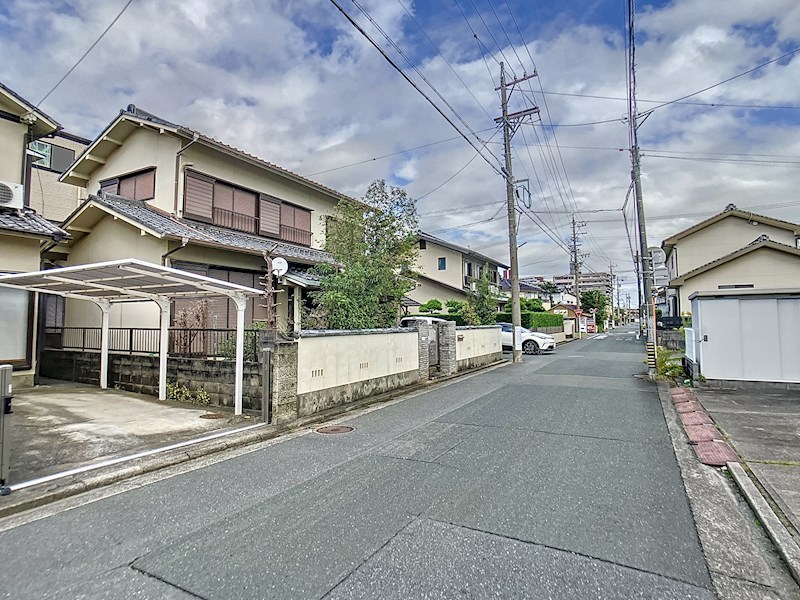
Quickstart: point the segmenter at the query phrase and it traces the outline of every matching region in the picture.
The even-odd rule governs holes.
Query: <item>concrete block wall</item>
[[[437,323],[439,346],[439,371],[441,375],[451,375],[457,373],[457,350],[456,323],[453,321],[448,321],[444,323]]]
[[[490,325],[488,326],[467,326],[457,327],[455,331],[456,341],[455,345],[457,370],[461,371],[486,365],[502,360],[502,353],[501,330],[499,326]]]

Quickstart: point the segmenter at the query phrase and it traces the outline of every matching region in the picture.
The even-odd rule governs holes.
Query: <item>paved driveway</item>
[[[717,424],[730,439],[732,444],[798,531],[800,531],[800,390],[716,390],[699,388],[694,390],[697,397]]]
[[[228,426],[232,414],[216,407],[206,408],[170,402],[161,402],[152,397],[112,389],[102,390],[96,387],[64,382],[51,382],[36,388],[16,392],[13,400],[11,465],[9,480],[15,484],[100,460],[165,445]],[[223,418],[202,418],[219,415]]]

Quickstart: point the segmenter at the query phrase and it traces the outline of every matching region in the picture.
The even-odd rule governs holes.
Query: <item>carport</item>
[[[93,302],[101,309],[101,337],[100,387],[106,390],[108,383],[109,323],[109,311],[112,304],[148,301],[155,302],[160,308],[159,372],[159,400],[166,400],[168,346],[171,300],[178,298],[200,298],[212,296],[227,296],[234,301],[237,313],[235,360],[235,415],[242,414],[244,337],[246,298],[263,295],[259,290],[135,259],[120,260],[18,274],[0,276],[0,285],[45,294],[50,294]]]

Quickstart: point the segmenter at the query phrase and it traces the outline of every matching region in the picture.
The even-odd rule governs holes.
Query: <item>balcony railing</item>
[[[311,231],[296,228],[285,225],[280,225],[280,231],[281,239],[285,241],[304,246],[311,246]]]
[[[213,207],[213,223],[222,227],[250,233],[258,233],[258,219],[252,216],[239,213],[225,209]]]
[[[172,356],[200,358],[235,358],[236,329],[191,329],[169,328],[168,354]],[[160,329],[155,328],[109,328],[109,351],[117,353],[138,354],[159,354]],[[99,351],[101,343],[101,327],[48,327],[45,331],[45,346],[49,349],[64,349],[86,351]],[[245,329],[244,334],[244,361],[258,361],[258,342],[259,330]]]

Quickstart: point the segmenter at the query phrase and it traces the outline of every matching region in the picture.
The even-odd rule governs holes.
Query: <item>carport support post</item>
[[[160,309],[160,326],[159,349],[159,400],[166,400],[167,378],[167,365],[169,337],[170,309],[170,301],[165,299],[155,300]]]
[[[109,318],[110,302],[106,300],[95,301],[101,310],[101,345],[100,368],[100,389],[107,389],[108,385],[108,365],[109,343]]]
[[[243,365],[244,343],[244,326],[246,302],[246,297],[237,295],[232,298],[236,306],[237,314],[236,347],[235,370],[235,415],[242,415],[243,384]]]

